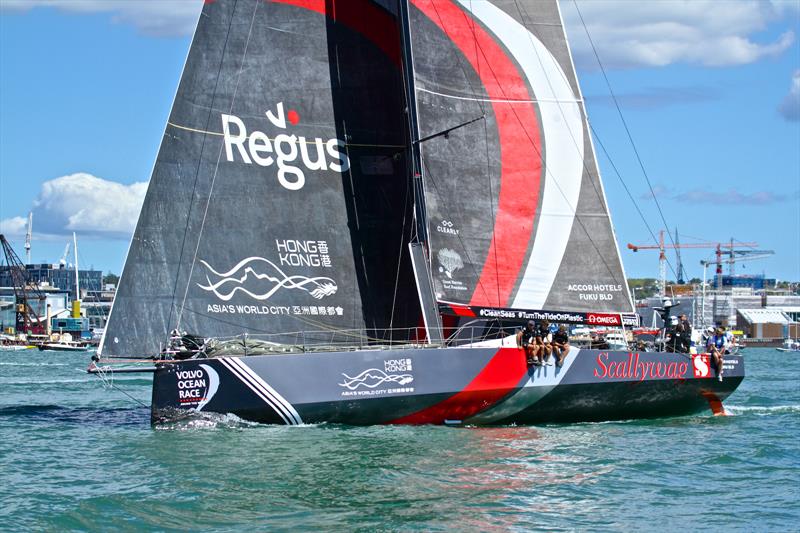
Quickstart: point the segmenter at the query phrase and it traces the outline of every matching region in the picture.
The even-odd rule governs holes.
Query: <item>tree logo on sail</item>
[[[437,256],[440,266],[438,271],[445,274],[448,278],[452,278],[453,274],[464,267],[464,263],[460,256],[456,251],[447,248],[443,248],[438,251]]]
[[[213,294],[222,301],[229,301],[239,292],[243,293],[256,300],[263,301],[267,300],[280,290],[290,290],[295,289],[307,292],[315,299],[321,299],[335,294],[338,289],[336,282],[328,277],[309,277],[297,275],[288,275],[272,262],[262,257],[249,257],[241,261],[228,271],[220,273],[204,260],[199,261],[209,272],[206,276],[206,284],[197,283],[198,287]]]
[[[326,141],[321,138],[309,140],[302,136],[290,135],[283,133],[270,137],[262,131],[256,130],[249,132],[241,119],[234,115],[221,114],[225,150],[227,161],[234,162],[234,146],[243,163],[268,167],[275,163],[278,168],[278,181],[284,188],[294,191],[303,188],[305,181],[305,175],[302,169],[292,164],[300,157],[304,167],[309,170],[332,170],[336,172],[344,172],[350,168],[350,161],[346,153],[340,150],[346,143],[340,139],[330,139]],[[276,107],[276,114],[269,110],[264,115],[273,126],[282,130],[287,129],[287,117],[290,124],[295,125],[299,123],[300,117],[296,110],[292,109],[285,113],[283,102],[279,102]],[[231,132],[231,125],[235,126],[235,132]]]

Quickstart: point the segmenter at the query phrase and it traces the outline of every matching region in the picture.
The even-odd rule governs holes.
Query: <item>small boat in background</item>
[[[50,336],[49,341],[41,343],[37,345],[40,351],[63,351],[84,352],[89,350],[92,347],[86,343],[74,341],[72,335],[68,333],[55,333]]]
[[[778,347],[777,350],[783,352],[800,352],[800,340],[795,340],[790,338],[784,339],[784,344],[782,347]]]

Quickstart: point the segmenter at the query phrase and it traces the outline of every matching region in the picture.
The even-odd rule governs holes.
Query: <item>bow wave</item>
[[[237,292],[242,292],[254,299],[262,301],[267,300],[275,293],[281,289],[299,289],[307,292],[317,300],[335,294],[338,289],[336,282],[328,277],[310,277],[295,275],[289,276],[271,261],[260,257],[249,257],[241,261],[231,269],[226,272],[220,273],[205,261],[199,260],[212,274],[206,276],[207,284],[197,283],[198,288],[214,293],[220,299],[224,301],[230,301]],[[245,288],[244,284],[252,278],[258,282],[267,282],[263,290],[254,292],[253,287]],[[211,277],[217,277],[216,281],[212,281]]]
[[[354,390],[362,385],[368,388],[374,388],[385,382],[394,382],[403,385],[413,382],[413,376],[409,374],[389,374],[377,368],[372,368],[364,371],[355,377],[351,377],[344,373],[342,373],[345,379],[343,383],[338,384],[350,390]]]

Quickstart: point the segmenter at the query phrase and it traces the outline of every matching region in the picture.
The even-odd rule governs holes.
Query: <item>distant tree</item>
[[[110,272],[103,276],[103,284],[111,284],[118,285],[119,280],[119,276]]]
[[[703,281],[699,278],[696,277],[691,279],[687,282],[690,284],[701,284],[702,282]]]
[[[653,278],[629,278],[628,283],[630,289],[635,289],[637,300],[655,295],[657,293],[658,287],[657,281]]]

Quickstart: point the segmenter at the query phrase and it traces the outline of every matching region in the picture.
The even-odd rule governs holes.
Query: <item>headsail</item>
[[[292,332],[357,329],[379,337],[386,327],[416,325],[419,313],[408,251],[412,203],[405,158],[404,109],[397,16],[385,3],[366,0],[218,0],[204,5],[163,139],[101,349],[105,355],[155,355],[173,327],[205,336],[226,336],[247,333],[286,333],[285,342],[293,342]]]
[[[463,305],[572,311],[630,312],[632,306],[598,171],[583,104],[556,0],[409,0],[420,137],[434,136],[422,145],[432,267],[438,300]],[[465,124],[440,137],[434,134]]]

